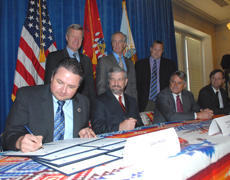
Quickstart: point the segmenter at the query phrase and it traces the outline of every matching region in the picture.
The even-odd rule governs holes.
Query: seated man
[[[185,88],[187,84],[187,77],[185,73],[181,71],[176,71],[172,75],[171,74],[169,87],[166,88],[157,95],[156,100],[156,106],[154,110],[154,123],[158,123],[170,121],[184,120],[205,119],[211,119],[213,116],[213,111],[208,109],[202,110],[198,104],[195,101],[193,94],[185,89]]]
[[[224,81],[224,74],[222,70],[218,69],[216,69],[211,72],[209,76],[210,77],[210,81],[211,83],[200,90],[198,100],[198,104],[203,108],[208,108],[212,110],[213,110],[215,115],[222,114],[229,114],[230,110],[230,108],[227,93],[221,86]]]
[[[23,152],[35,151],[41,147],[43,142],[45,143],[63,139],[68,139],[80,136],[81,138],[86,137],[96,137],[95,133],[90,129],[88,128],[89,116],[89,107],[90,105],[89,100],[86,96],[76,93],[78,88],[83,80],[83,69],[80,63],[75,60],[70,58],[67,58],[60,61],[54,70],[51,79],[51,83],[48,85],[44,85],[23,87],[18,90],[16,98],[6,120],[6,125],[1,140],[3,148],[7,150],[20,150]],[[34,135],[28,133],[24,125],[28,127]]]
[[[98,134],[115,131],[126,130],[131,130],[139,126],[143,126],[142,120],[139,115],[139,112],[135,98],[132,97],[123,92],[126,86],[128,81],[127,76],[127,72],[123,68],[119,67],[114,67],[110,69],[108,77],[109,77],[109,88],[105,92],[94,99],[91,106],[91,123],[92,127],[96,134]]]

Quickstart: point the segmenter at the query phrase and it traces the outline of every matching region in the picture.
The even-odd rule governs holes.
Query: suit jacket
[[[200,90],[198,98],[198,104],[203,108],[208,108],[212,110],[213,110],[215,115],[220,114],[229,114],[230,110],[230,108],[227,93],[223,88],[220,88],[220,90],[223,102],[224,108],[219,108],[218,105],[218,100],[215,94],[211,85],[211,83]]]
[[[2,137],[2,145],[4,149],[12,150],[16,150],[15,145],[18,138],[28,133],[23,125],[27,125],[34,135],[43,135],[43,143],[52,142],[53,140],[54,122],[54,118],[53,101],[52,94],[50,89],[50,85],[41,85],[39,86],[31,86],[20,88],[17,92],[16,100],[14,102],[8,115],[6,121],[6,125]],[[90,104],[87,97],[78,93],[73,97],[73,137],[78,137],[79,131],[83,128],[88,127],[89,117],[89,108]]]
[[[80,61],[84,69],[84,79],[79,88],[78,87],[78,92],[82,94],[87,96],[91,101],[96,95],[95,89],[93,76],[92,65],[90,58],[83,54],[79,52]],[[56,66],[57,66],[59,61],[65,58],[69,57],[69,55],[65,47],[64,49],[57,51],[49,53],[47,57],[45,74],[44,83],[45,84],[49,84],[51,80],[52,72]]]
[[[96,134],[99,134],[109,132],[118,131],[119,129],[119,124],[124,121],[125,116],[126,117],[132,117],[137,120],[137,122],[136,127],[141,126],[143,126],[142,120],[141,120],[135,98],[132,97],[124,93],[124,95],[126,114],[124,111],[121,106],[119,102],[113,94],[110,89],[106,89],[108,90],[104,93],[96,97],[93,101],[91,107],[91,122],[92,128]]]
[[[145,58],[145,59],[138,60],[135,64],[136,78],[137,87],[138,97],[138,105],[140,112],[141,112],[145,110],[149,99],[150,81],[151,75],[151,69],[150,65],[149,58]],[[160,87],[160,91],[164,89],[169,86],[169,82],[171,74],[176,71],[176,67],[174,61],[165,58],[161,58],[160,67],[159,77]]]
[[[119,67],[119,65],[116,59],[113,54],[114,53],[112,53],[107,56],[98,59],[98,62],[96,72],[96,82],[97,94],[99,95],[105,92],[109,87],[108,76],[109,70],[113,67]],[[136,80],[134,65],[134,63],[129,59],[125,57],[124,57],[127,69],[128,78],[128,82],[125,91],[125,93],[133,97],[137,100]]]
[[[156,105],[154,111],[154,119],[153,123],[157,123],[173,121],[182,120],[194,120],[195,118],[194,113],[200,111],[200,107],[196,102],[192,93],[186,90],[183,90],[181,94],[182,101],[184,112],[185,113],[182,113],[176,112],[175,99],[174,101],[173,95],[169,87],[168,87],[162,91],[157,95],[156,100]]]

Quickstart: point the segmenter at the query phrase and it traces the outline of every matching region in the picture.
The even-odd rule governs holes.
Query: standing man
[[[44,80],[44,84],[49,84],[50,82],[51,77],[53,69],[55,68],[60,60],[69,57],[74,58],[79,62],[81,63],[84,69],[84,80],[78,90],[78,92],[82,94],[87,96],[91,101],[96,95],[93,77],[92,64],[90,58],[83,54],[79,52],[80,47],[81,47],[84,36],[84,32],[82,27],[78,24],[72,24],[67,28],[66,33],[66,39],[67,45],[64,49],[50,53],[48,54],[46,64],[45,76]]]
[[[168,122],[172,121],[183,120],[207,119],[211,119],[213,116],[213,111],[208,109],[202,110],[198,104],[196,102],[192,93],[184,89],[187,85],[187,76],[184,72],[180,71],[176,71],[171,75],[170,80],[170,85],[158,94],[156,98],[156,105],[154,111],[154,123]]]
[[[127,39],[126,35],[119,31],[114,33],[111,37],[111,41],[113,50],[113,52],[107,56],[103,57],[98,60],[98,63],[96,73],[96,80],[97,94],[99,95],[103,93],[109,88],[108,77],[109,70],[113,67],[119,67],[119,66],[123,68],[127,71],[129,81],[125,90],[125,93],[137,99],[136,80],[134,65],[134,63],[129,59],[123,56],[123,52],[126,46],[127,40]]]
[[[20,150],[23,152],[28,152],[35,151],[41,147],[43,143],[51,142],[57,140],[68,139],[80,136],[81,138],[86,137],[97,137],[92,130],[88,128],[89,116],[89,108],[90,104],[87,97],[78,93],[76,93],[80,84],[83,80],[83,69],[80,63],[73,59],[68,58],[60,61],[58,65],[54,70],[51,78],[51,82],[49,85],[29,86],[20,88],[17,92],[16,100],[14,102],[6,120],[6,125],[1,140],[3,148],[7,150]],[[25,125],[32,131],[34,135],[29,134],[24,126]]]
[[[96,97],[93,101],[91,107],[91,124],[94,131],[98,134],[109,132],[124,130],[131,130],[136,127],[143,126],[142,120],[140,118],[136,100],[132,97],[125,93],[124,94],[124,90],[128,82],[127,75],[127,71],[120,67],[114,67],[110,69],[108,74],[109,88],[102,94]]]
[[[198,100],[198,104],[203,108],[208,108],[212,110],[213,110],[215,115],[222,114],[228,115],[230,112],[230,107],[226,90],[224,90],[221,86],[224,81],[224,74],[222,70],[218,69],[216,69],[211,72],[209,76],[210,78],[210,84],[201,89],[199,93]]]
[[[138,105],[140,112],[145,111],[153,111],[155,104],[156,96],[159,92],[167,87],[168,87],[171,74],[176,71],[176,67],[174,61],[164,58],[161,57],[163,53],[164,49],[164,45],[163,41],[155,40],[150,48],[150,57],[143,59],[139,60],[135,63],[136,79],[137,83],[138,101]]]

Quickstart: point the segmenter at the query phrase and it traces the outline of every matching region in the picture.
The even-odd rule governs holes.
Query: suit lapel
[[[113,54],[114,53],[109,54],[108,56],[111,61],[111,67],[119,67],[119,65],[114,55]]]
[[[52,142],[53,138],[54,124],[54,116],[53,101],[52,94],[50,90],[50,86],[47,86],[42,97],[43,98],[43,102],[42,100],[41,105],[43,112],[45,118],[46,126],[44,126],[48,132],[49,136],[49,138]]]
[[[169,87],[167,87],[168,89],[167,88],[169,99],[169,104],[171,104],[173,109],[174,109],[174,112],[176,112],[175,101],[172,93]]]
[[[121,113],[125,118],[125,113],[116,97],[114,96],[110,89],[109,89],[105,92],[107,92],[107,95],[109,100],[109,104],[111,104],[111,108],[114,108],[115,109],[117,113]]]
[[[78,135],[79,130],[80,132],[80,128],[78,127],[82,127],[81,123],[84,121],[81,121],[82,116],[81,112],[82,110],[79,104],[79,101],[77,97],[76,98],[76,94],[72,100],[73,104],[73,137],[77,137]]]
[[[218,107],[218,100],[214,91],[210,83],[209,85],[209,90],[211,95],[214,99],[216,107]]]

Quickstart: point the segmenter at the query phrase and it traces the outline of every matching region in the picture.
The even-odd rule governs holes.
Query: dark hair
[[[209,78],[212,79],[210,78],[218,72],[221,72],[223,76],[224,79],[224,72],[223,71],[219,69],[216,69],[214,70],[210,73]]]
[[[155,43],[158,44],[162,44],[163,46],[163,50],[164,48],[164,42],[159,40],[155,40],[152,45],[153,46],[151,46],[152,48]]]
[[[59,68],[63,67],[74,74],[79,75],[81,78],[79,83],[80,85],[84,78],[84,70],[81,64],[82,63],[79,63],[75,58],[71,58],[67,57],[69,58],[65,58],[59,61],[57,67],[56,66],[52,73],[52,77],[54,77],[54,76],[57,72]]]
[[[185,82],[183,83],[186,84],[187,82],[187,76],[183,71],[177,70],[179,71],[176,71],[171,75],[170,80],[170,82],[172,78],[175,74],[176,75]]]
[[[120,31],[116,31],[118,32],[113,33],[111,37],[111,43],[112,43],[114,35],[119,34],[123,35],[124,37],[124,42],[127,43],[127,36],[121,32]]]
[[[72,24],[67,28],[66,32],[66,36],[70,35],[69,34],[71,29],[77,30],[81,30],[83,33],[83,37],[81,38],[84,38],[84,31],[82,26],[78,24]]]
[[[109,70],[109,74],[108,75],[110,80],[111,74],[111,73],[118,72],[123,72],[124,74],[124,79],[128,78],[127,77],[127,71],[125,71],[125,69],[121,67],[113,67]]]

